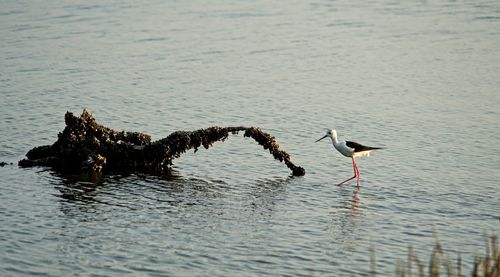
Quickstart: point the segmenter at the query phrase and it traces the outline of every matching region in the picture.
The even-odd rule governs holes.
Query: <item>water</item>
[[[145,3],[133,1],[74,1],[42,2],[4,1],[0,7],[0,160],[15,163],[32,147],[55,142],[57,133],[64,128],[63,115],[68,110],[78,113],[88,107],[99,122],[116,129],[147,132],[157,140],[176,130],[191,130],[211,126],[259,126],[272,133],[297,164],[306,168],[306,176],[292,179],[288,170],[251,140],[236,135],[210,149],[187,153],[175,162],[176,176],[168,179],[149,176],[110,176],[98,181],[59,175],[44,168],[21,169],[14,165],[0,168],[0,276],[41,275],[157,276],[162,275],[193,276],[277,275],[356,276],[370,273],[370,249],[374,248],[378,274],[393,275],[397,263],[404,260],[410,244],[422,260],[427,261],[434,245],[434,231],[453,259],[460,253],[467,273],[476,254],[483,252],[483,234],[499,233],[500,123],[500,4],[496,1],[446,2],[366,2],[322,1],[268,2],[264,1],[149,1]],[[341,138],[387,148],[358,161],[362,186],[359,202],[352,199],[353,184],[340,188],[334,185],[352,175],[351,161],[336,153],[328,142],[313,143],[329,127],[336,128]]]

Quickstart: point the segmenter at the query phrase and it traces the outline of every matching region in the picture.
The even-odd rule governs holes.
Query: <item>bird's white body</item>
[[[338,139],[336,130],[332,129],[327,131],[327,135],[325,135],[331,138],[334,148],[338,151],[343,155],[347,157],[354,157],[352,158],[360,157],[369,156],[371,151],[378,149],[376,148],[369,149],[362,151],[355,151],[356,149],[352,147],[347,146],[347,142],[345,141],[339,141]]]
[[[353,157],[354,151],[354,149],[347,147],[345,141],[339,142],[337,138],[332,138],[332,142],[334,147],[343,155],[347,157]]]
[[[332,139],[333,146],[343,155],[347,157],[355,157],[353,158],[369,156],[371,151],[374,151],[372,150],[358,152],[355,152],[354,149],[347,146],[345,141],[341,141],[340,143],[337,139]]]

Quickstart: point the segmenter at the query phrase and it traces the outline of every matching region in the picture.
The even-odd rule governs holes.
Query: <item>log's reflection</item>
[[[185,177],[175,170],[171,170],[170,175],[154,176],[146,174],[140,175],[136,174],[104,176],[83,174],[75,175],[64,175],[52,172],[51,182],[56,191],[55,196],[59,198],[59,208],[62,213],[71,218],[81,221],[90,221],[108,218],[114,214],[133,213],[142,214],[145,210],[163,217],[167,214],[174,214],[182,217],[203,214],[222,217],[239,217],[243,220],[270,218],[276,211],[276,204],[283,200],[282,196],[286,189],[287,185],[294,177],[278,177],[255,180],[237,186],[224,180],[204,180],[199,178]]]

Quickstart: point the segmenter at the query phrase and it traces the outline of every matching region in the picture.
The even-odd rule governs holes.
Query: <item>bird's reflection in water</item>
[[[361,212],[361,199],[359,195],[359,191],[355,190],[352,195],[351,202],[350,213],[352,218],[354,218],[358,216]]]
[[[360,220],[363,216],[364,210],[363,203],[360,195],[358,191],[351,192],[344,190],[340,192],[339,198],[342,200],[335,204],[330,214],[331,218],[331,224],[330,228],[332,237],[337,241],[340,241],[346,248],[353,243],[353,235],[356,234]]]
[[[333,259],[338,259],[352,254],[359,250],[360,245],[359,234],[363,227],[364,207],[359,193],[346,190],[341,190],[338,196],[339,201],[331,207],[330,217],[329,236],[332,246],[332,250],[330,254]]]

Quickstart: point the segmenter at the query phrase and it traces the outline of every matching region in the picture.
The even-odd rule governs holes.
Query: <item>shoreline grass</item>
[[[485,236],[484,242],[485,246],[484,254],[476,255],[473,266],[472,272],[462,272],[462,259],[459,253],[454,261],[451,256],[445,252],[439,240],[436,237],[436,243],[430,256],[428,264],[426,269],[425,264],[417,255],[414,251],[412,246],[408,246],[408,252],[406,262],[399,260],[396,266],[396,276],[404,277],[417,276],[422,277],[426,276],[435,277],[441,276],[456,277],[462,276],[485,277],[500,277],[500,247],[497,235],[491,235],[489,239]],[[376,276],[376,266],[375,262],[374,251],[371,251],[371,261],[370,276]]]

